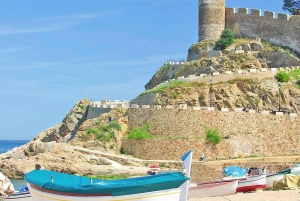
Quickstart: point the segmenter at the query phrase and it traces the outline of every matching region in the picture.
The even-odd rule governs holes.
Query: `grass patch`
[[[127,136],[124,138],[131,139],[153,139],[154,137],[154,136],[148,133],[150,128],[150,123],[148,122],[142,127],[135,127],[130,131],[129,131]]]
[[[79,105],[77,106],[83,110],[86,110],[87,109],[87,105],[80,105],[82,104]]]
[[[178,93],[174,91],[173,94],[172,94],[174,99],[177,99],[179,95],[178,94]]]
[[[246,158],[256,158],[260,156],[255,155],[250,155],[248,156],[243,157]]]
[[[293,70],[288,73],[291,78],[296,79],[300,79],[300,69],[299,68],[294,70]]]
[[[210,142],[215,144],[219,144],[221,140],[221,135],[220,135],[218,130],[216,129],[209,128],[205,126],[206,135],[206,139]]]
[[[156,74],[158,75],[162,75],[166,73],[169,68],[169,65],[168,64],[164,64],[157,72]]]
[[[252,80],[254,79],[240,78],[234,78],[236,79],[229,80],[228,83],[231,84],[235,84],[240,82],[250,84],[255,84],[256,82]]]
[[[160,167],[166,168],[170,168],[169,167],[167,164],[163,163],[162,164],[161,162]]]
[[[242,46],[249,43],[253,41],[253,39],[247,38],[236,38],[234,42],[234,45],[237,47]]]
[[[166,90],[167,89],[172,89],[178,87],[183,86],[185,82],[183,81],[173,81],[175,82],[170,82],[154,88],[147,90],[139,95],[139,96],[150,93],[158,93]]]
[[[111,140],[114,136],[116,130],[119,131],[121,130],[121,125],[120,125],[116,122],[112,121],[107,125],[101,125],[96,123],[97,127],[95,128],[91,128],[87,130],[86,134],[89,135],[91,134],[96,135],[96,139],[102,142],[107,142],[111,141]]]
[[[194,44],[190,47],[188,51],[189,53],[193,50],[201,49],[205,48],[209,46],[213,46],[215,42],[214,40],[206,40],[202,41],[198,43]]]
[[[279,71],[276,75],[277,76],[275,76],[279,83],[280,82],[289,82],[290,80],[290,76],[287,72],[283,71]]]

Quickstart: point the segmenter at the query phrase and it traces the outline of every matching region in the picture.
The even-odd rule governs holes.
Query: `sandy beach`
[[[198,198],[196,199],[189,199],[189,201],[227,201],[276,201],[300,201],[300,191],[299,189],[297,190],[291,190],[271,191],[267,191],[248,193],[238,193],[234,195],[219,197]]]

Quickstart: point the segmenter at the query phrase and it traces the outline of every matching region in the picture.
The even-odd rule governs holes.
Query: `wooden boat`
[[[46,170],[35,170],[26,174],[24,178],[28,183],[29,190],[34,200],[41,201],[59,200],[70,201],[127,201],[131,200],[140,201],[187,201],[187,195],[192,155],[193,150],[191,150],[181,157],[184,163],[185,176],[182,172],[173,172],[148,176],[117,180],[107,180],[91,179],[87,177],[72,175]]]
[[[291,169],[286,169],[286,170],[276,173],[268,174],[266,175],[267,187],[272,187],[274,182],[274,181],[278,181],[283,179],[283,177],[285,174],[289,174],[291,173]]]
[[[18,191],[14,191],[14,193],[12,195],[8,196],[2,196],[2,200],[5,201],[32,201],[32,198],[28,188],[26,187],[23,188]]]
[[[264,174],[262,175],[256,175],[249,177],[248,177],[244,180],[239,181],[237,189],[237,192],[247,192],[254,191],[258,189],[266,189],[266,175]]]
[[[190,187],[188,193],[188,197],[189,199],[196,198],[213,197],[216,196],[223,196],[235,194],[236,192],[239,181],[240,180],[228,180],[224,181],[220,180],[222,181],[217,181],[204,183],[200,183],[193,187]]]

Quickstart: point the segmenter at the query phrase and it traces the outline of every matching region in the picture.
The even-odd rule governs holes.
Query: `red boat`
[[[246,178],[246,180],[243,180],[239,181],[237,189],[237,192],[245,192],[256,191],[258,189],[262,189],[262,190],[266,189],[266,175],[264,174],[262,175],[256,175],[249,177]]]

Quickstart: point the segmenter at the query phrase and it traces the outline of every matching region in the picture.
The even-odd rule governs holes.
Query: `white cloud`
[[[0,25],[0,35],[22,34],[33,33],[45,32],[56,31],[66,29],[74,26],[79,24],[86,23],[88,19],[98,18],[107,16],[112,15],[120,14],[120,12],[102,12],[104,13],[96,14],[80,14],[61,16],[56,16],[36,19],[28,22],[24,22],[22,25],[18,25],[12,26],[13,25],[6,26],[2,25],[1,27]]]
[[[28,47],[16,47],[12,48],[0,49],[0,53],[5,53],[14,52],[26,49],[30,48]]]

